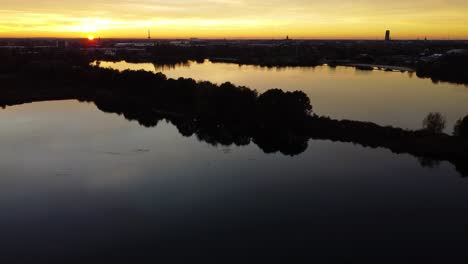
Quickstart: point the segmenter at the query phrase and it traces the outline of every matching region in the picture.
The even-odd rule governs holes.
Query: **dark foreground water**
[[[101,67],[108,67],[120,70],[130,69],[162,72],[171,78],[183,77],[198,80],[206,80],[220,84],[229,81],[237,85],[243,85],[262,92],[272,88],[278,88],[289,91],[302,90],[310,97],[315,113],[338,119],[347,119],[373,122],[384,126],[389,125],[412,129],[421,129],[424,117],[430,112],[440,112],[446,117],[447,121],[446,133],[452,133],[455,122],[468,114],[468,86],[445,83],[434,83],[429,79],[418,78],[415,73],[410,73],[375,71],[364,71],[349,67],[340,67],[332,68],[327,66],[309,67],[269,68],[254,66],[241,66],[230,63],[214,63],[207,61],[202,63],[190,62],[173,66],[160,66],[149,63],[128,63],[123,61],[118,63],[108,62],[100,62]]]
[[[243,147],[215,145],[180,135],[174,126],[163,121],[153,128],[143,127],[120,116],[101,112],[92,104],[68,101],[26,104],[0,110],[0,263],[114,263],[118,262],[141,263],[175,262],[192,263],[195,259],[208,261],[244,263],[261,261],[291,263],[294,258],[308,259],[307,263],[419,263],[464,263],[468,254],[468,180],[461,177],[450,163],[432,164],[433,168],[421,166],[417,158],[407,155],[397,155],[383,149],[369,149],[350,144],[310,140],[306,152],[292,157],[278,153],[266,154],[253,143]]]

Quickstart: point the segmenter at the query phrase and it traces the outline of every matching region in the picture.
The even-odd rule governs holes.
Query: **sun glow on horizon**
[[[11,1],[0,9],[0,37],[81,37],[91,35],[105,38],[118,37],[146,37],[148,28],[153,32],[154,38],[182,38],[189,37],[212,38],[283,38],[287,35],[293,38],[339,38],[350,39],[355,38],[382,39],[386,29],[391,29],[393,39],[417,38],[444,39],[468,39],[468,3],[460,0],[416,0],[409,2],[405,0],[395,0],[390,3],[382,0],[360,0],[358,4],[343,0],[330,0],[326,3],[313,0],[291,0],[286,3],[275,1],[268,3],[258,0],[187,0],[182,4],[177,1],[169,2],[158,0],[135,0],[131,2],[124,0],[95,0],[92,4],[66,0],[48,0],[46,4],[38,5],[36,0],[21,0],[21,4]],[[121,10],[127,10],[123,15]]]
[[[96,38],[92,35],[90,35],[87,37],[89,41],[92,41]]]

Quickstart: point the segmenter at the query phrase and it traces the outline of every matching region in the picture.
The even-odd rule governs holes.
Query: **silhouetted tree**
[[[446,126],[446,121],[445,117],[441,114],[437,112],[433,112],[435,113],[429,113],[425,118],[423,121],[423,129],[431,133],[438,134],[442,133]]]
[[[312,113],[312,107],[310,103],[310,99],[308,97],[305,93],[301,91],[289,92],[285,92],[279,89],[271,89],[259,96],[258,101],[258,112],[261,118],[266,119],[270,119],[279,120],[281,119],[285,121],[298,119],[303,118]]]
[[[454,135],[457,136],[468,138],[468,114],[466,117],[457,121],[454,128]]]
[[[439,59],[429,62],[419,62],[417,69],[417,75],[421,77],[431,77],[435,81],[441,80],[444,81],[449,81],[459,83],[468,83],[468,76],[466,73],[466,69],[468,66],[468,54],[463,53],[459,54],[445,55]]]

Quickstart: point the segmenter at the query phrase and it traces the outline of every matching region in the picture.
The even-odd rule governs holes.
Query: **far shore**
[[[354,63],[351,63],[347,64],[343,64],[338,66],[346,66],[360,68],[369,68],[369,70],[373,70],[390,71],[409,72],[416,72],[416,70],[412,68],[400,66],[385,65],[373,64],[364,64]]]
[[[400,66],[377,64],[350,63],[349,62],[333,63],[329,63],[325,62],[321,64],[307,65],[297,65],[293,64],[289,65],[266,65],[257,63],[245,62],[235,58],[231,58],[225,57],[227,58],[215,57],[208,57],[206,59],[213,63],[231,63],[243,65],[248,65],[264,67],[305,67],[328,66],[332,67],[337,66],[348,67],[352,67],[363,70],[370,70],[368,71],[375,70],[385,71],[406,72],[416,72],[416,69],[408,67]],[[106,61],[122,61],[135,62],[135,61],[123,59],[111,60],[107,59]],[[137,61],[140,62],[155,62],[153,61]],[[93,62],[97,62],[102,60],[97,60]]]
[[[372,64],[352,63],[339,63],[334,65],[337,66],[352,67],[373,70],[390,71],[407,72],[416,72],[416,69],[408,67],[400,66],[389,65],[377,64]],[[217,62],[226,63],[236,63],[240,62],[237,59],[233,58],[209,58],[210,61],[214,63],[219,63]],[[319,66],[331,66],[331,64],[325,63]],[[301,67],[305,67],[303,66],[298,66]],[[314,66],[309,66],[312,67]]]
[[[339,63],[335,64],[331,63],[326,63],[326,62],[318,66],[337,66],[352,67],[370,70],[392,71],[405,72],[416,72],[416,69],[410,67],[389,65],[377,64],[350,63]],[[210,62],[217,63],[239,63],[239,60],[235,58],[228,58],[210,57],[212,58],[208,58]],[[312,65],[309,67],[313,67],[318,65]],[[302,65],[298,67],[305,67]]]

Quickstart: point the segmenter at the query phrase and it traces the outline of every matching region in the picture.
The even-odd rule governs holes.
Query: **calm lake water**
[[[364,148],[357,145],[310,139],[306,152],[293,157],[280,154],[266,154],[253,143],[243,147],[212,145],[193,137],[183,137],[173,125],[163,121],[151,129],[117,115],[102,112],[93,104],[74,101],[56,101],[19,105],[0,110],[0,253],[0,258],[16,257],[17,263],[47,263],[44,258],[83,260],[96,260],[96,255],[105,255],[107,263],[114,257],[119,260],[153,255],[177,258],[184,255],[233,256],[249,253],[278,260],[287,255],[307,255],[311,259],[331,259],[339,263],[359,259],[373,259],[380,263],[392,260],[401,263],[408,260],[407,256],[427,256],[431,261],[442,260],[458,264],[452,259],[468,255],[468,180],[461,177],[450,163],[443,162],[432,168],[421,166],[417,158],[409,155],[396,155],[387,150]],[[441,93],[462,93],[457,86],[433,85],[429,89],[437,89]],[[360,79],[360,73],[340,68],[334,73],[343,72]],[[326,73],[329,69],[321,68],[314,71]],[[398,74],[410,82],[417,80]],[[268,75],[268,70],[255,69]],[[388,73],[374,73],[386,77]]]
[[[439,112],[446,116],[447,122],[446,133],[452,133],[455,122],[468,114],[468,86],[445,83],[434,84],[431,80],[418,78],[415,73],[386,72],[382,71],[363,71],[348,67],[340,67],[332,68],[327,66],[311,67],[269,68],[254,66],[240,66],[236,64],[224,63],[213,63],[207,60],[203,63],[191,62],[173,67],[159,66],[150,63],[104,62],[99,65],[120,70],[130,69],[162,72],[171,78],[187,77],[197,80],[206,80],[220,84],[229,81],[235,84],[249,87],[262,92],[272,88],[280,88],[287,91],[302,90],[310,97],[315,113],[338,119],[347,119],[372,122],[382,125],[389,125],[412,129],[421,129],[423,118],[430,112]]]

